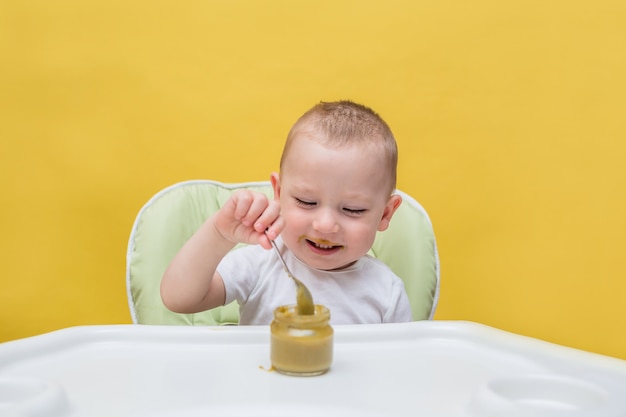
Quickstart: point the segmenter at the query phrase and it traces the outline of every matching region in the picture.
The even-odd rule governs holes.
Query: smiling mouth
[[[336,249],[341,249],[344,247],[341,245],[335,245],[328,241],[314,241],[306,238],[306,242],[311,246],[319,250],[327,251],[338,250]]]

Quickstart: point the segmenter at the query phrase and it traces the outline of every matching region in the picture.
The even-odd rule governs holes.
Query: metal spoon
[[[293,279],[296,285],[297,289],[297,311],[299,315],[313,315],[315,310],[312,295],[308,289],[300,280],[293,276],[282,257],[278,248],[275,242],[268,237],[274,250],[282,264],[288,276]]]

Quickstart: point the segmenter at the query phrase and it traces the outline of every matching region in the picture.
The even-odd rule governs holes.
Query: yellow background
[[[0,211],[0,341],[20,338],[74,325],[130,322],[125,291],[125,254],[128,235],[138,209],[159,189],[181,180],[207,178],[234,181],[263,180],[276,168],[285,135],[296,118],[317,101],[349,98],[375,108],[392,126],[400,147],[399,188],[414,195],[429,210],[437,235],[442,265],[441,299],[436,318],[470,320],[553,342],[626,359],[625,269],[626,237],[626,136],[626,3],[621,0],[391,1],[283,0],[251,1],[0,0]]]

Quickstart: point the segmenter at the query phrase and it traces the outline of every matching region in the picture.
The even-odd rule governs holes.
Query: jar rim
[[[274,312],[274,316],[277,320],[313,324],[328,321],[330,318],[330,310],[326,307],[319,304],[315,304],[314,309],[314,314],[310,315],[301,315],[297,314],[297,307],[296,303],[291,305],[285,305],[275,308]]]

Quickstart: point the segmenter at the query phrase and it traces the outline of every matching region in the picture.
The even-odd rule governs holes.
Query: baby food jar
[[[313,315],[298,315],[296,305],[289,305],[276,308],[274,312],[274,318],[270,326],[271,334],[271,342],[270,346],[272,367],[278,372],[289,375],[298,376],[312,376],[324,374],[331,366],[333,354],[333,330],[329,323],[330,317],[330,311],[322,305],[315,305],[315,311]]]

